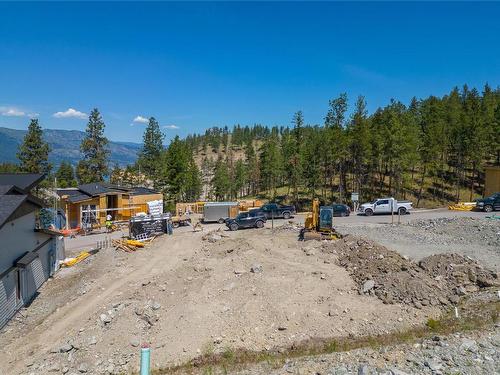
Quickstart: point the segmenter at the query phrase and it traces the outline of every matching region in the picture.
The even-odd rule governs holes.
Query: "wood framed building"
[[[132,217],[141,212],[148,212],[148,207],[147,203],[156,200],[163,200],[163,195],[157,191],[143,187],[122,187],[100,182],[81,185],[76,188],[57,189],[57,194],[60,198],[61,204],[66,216],[66,225],[67,229],[81,228],[82,224],[89,223],[96,226],[104,226],[108,213],[112,216],[112,221],[123,221],[128,220]]]

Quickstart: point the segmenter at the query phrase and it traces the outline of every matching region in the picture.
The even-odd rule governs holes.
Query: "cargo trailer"
[[[226,219],[234,218],[239,214],[238,202],[207,202],[204,206],[203,217],[202,221],[207,223],[212,222],[224,223]]]

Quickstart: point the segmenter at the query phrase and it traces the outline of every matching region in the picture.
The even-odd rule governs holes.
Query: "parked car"
[[[243,212],[239,214],[233,219],[226,219],[226,225],[229,229],[233,231],[244,228],[260,228],[264,227],[264,225],[267,219],[265,213],[261,209],[251,210],[247,212]]]
[[[273,218],[281,218],[288,219],[293,216],[296,212],[294,205],[279,205],[275,203],[269,203],[260,207],[260,210],[263,211],[265,215],[268,219]]]
[[[490,212],[496,210],[500,210],[500,193],[494,193],[494,194],[489,197],[488,197],[481,199],[477,199],[476,202],[476,208],[483,211],[488,212]]]
[[[340,217],[344,217],[349,216],[351,211],[349,206],[348,206],[344,204],[334,204],[332,205],[333,209],[333,216]]]
[[[374,214],[386,214],[391,213],[391,206],[393,212],[402,215],[406,214],[413,209],[412,202],[408,201],[398,201],[392,197],[388,198],[377,199],[369,203],[365,203],[360,206],[358,210],[359,212],[363,213],[367,216],[371,216]]]

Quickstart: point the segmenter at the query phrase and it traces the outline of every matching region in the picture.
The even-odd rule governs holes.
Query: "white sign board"
[[[155,201],[151,201],[147,202],[149,213],[151,215],[155,216],[163,214],[163,201],[161,200],[153,200]]]
[[[351,201],[355,202],[359,201],[359,194],[360,193],[354,192],[352,193],[351,194]]]

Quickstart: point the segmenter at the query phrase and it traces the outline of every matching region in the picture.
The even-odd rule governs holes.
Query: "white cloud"
[[[27,116],[29,115],[25,112],[15,107],[0,107],[0,114],[4,116],[17,117],[22,117]]]
[[[72,108],[69,108],[65,111],[61,112],[57,112],[53,114],[53,117],[58,118],[72,118],[85,119],[89,116],[88,115]]]
[[[134,123],[145,123],[143,124],[149,123],[149,120],[147,118],[140,115],[136,116],[133,120]]]
[[[34,118],[39,116],[39,114],[37,113],[28,112],[25,110],[21,109],[17,107],[9,106],[0,106],[0,115],[4,116],[13,117],[27,117]]]
[[[163,128],[168,129],[179,129],[179,126],[173,124],[169,125],[163,126]]]

